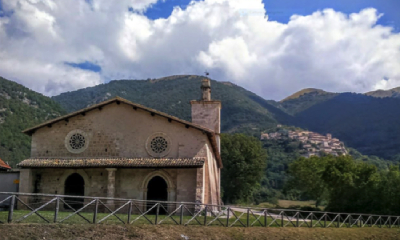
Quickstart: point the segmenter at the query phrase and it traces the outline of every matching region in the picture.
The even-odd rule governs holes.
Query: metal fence
[[[400,228],[400,216],[377,215],[353,213],[338,213],[314,211],[305,211],[285,209],[253,208],[248,208],[232,206],[223,206],[184,202],[149,201],[142,200],[98,197],[67,196],[61,195],[16,193],[0,192],[5,198],[0,203],[10,203],[7,211],[0,212],[0,223],[18,223],[22,222],[33,223],[83,223],[98,224],[102,223],[129,224],[145,224],[160,225],[164,224],[183,225],[219,226],[228,227],[310,227],[334,228],[347,227],[375,227]]]

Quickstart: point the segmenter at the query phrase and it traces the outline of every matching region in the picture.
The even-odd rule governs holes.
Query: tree
[[[254,192],[258,189],[263,178],[266,166],[266,153],[262,146],[261,142],[257,138],[244,135],[245,134],[221,134],[221,155],[224,166],[221,175],[221,184],[223,192],[223,200],[225,203],[248,202],[252,196]]]
[[[384,196],[377,195],[377,191],[380,180],[380,176],[376,166],[357,161],[356,161],[350,156],[339,156],[327,162],[325,170],[322,179],[325,183],[329,192],[329,201],[327,208],[331,211],[354,212],[373,212],[380,213],[380,210],[377,204]]]
[[[322,179],[322,176],[325,170],[327,162],[334,157],[330,155],[326,156],[320,157],[313,156],[309,158],[302,157],[297,160],[289,165],[289,173],[291,177],[288,181],[286,187],[288,189],[296,189],[301,191],[305,194],[310,198],[316,200],[316,207],[320,206],[321,201],[325,199],[327,195],[327,189],[325,183]]]

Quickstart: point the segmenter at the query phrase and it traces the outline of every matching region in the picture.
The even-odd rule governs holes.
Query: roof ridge
[[[41,128],[46,126],[63,120],[95,109],[115,102],[119,101],[124,103],[141,109],[147,111],[152,112],[161,116],[174,120],[183,124],[189,125],[200,130],[205,131],[210,133],[214,133],[214,131],[210,129],[194,123],[190,122],[168,114],[151,108],[145,106],[137,103],[134,103],[128,100],[118,96],[107,100],[100,103],[94,104],[90,106],[68,114],[59,117],[42,123],[30,128],[24,130],[21,132],[28,134],[36,129]]]

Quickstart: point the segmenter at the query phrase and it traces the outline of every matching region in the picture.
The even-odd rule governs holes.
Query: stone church
[[[184,202],[193,202],[220,205],[220,172],[222,165],[220,154],[220,115],[221,105],[220,101],[211,100],[211,88],[209,79],[204,79],[201,86],[202,96],[201,100],[191,100],[192,123],[126,100],[122,98],[117,97],[44,123],[23,132],[31,136],[31,157],[23,161],[18,165],[20,169],[20,192],[119,198]]]

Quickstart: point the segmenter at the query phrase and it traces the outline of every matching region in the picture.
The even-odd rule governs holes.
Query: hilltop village
[[[315,156],[320,156],[323,154],[330,154],[335,156],[346,155],[348,154],[343,142],[336,138],[332,138],[332,134],[321,135],[321,134],[309,131],[299,130],[292,131],[290,130],[281,129],[276,132],[266,133],[261,133],[261,140],[276,140],[287,139],[296,140],[301,142],[301,146],[304,151],[302,151],[302,156],[306,157]],[[278,128],[282,126],[279,124]]]

